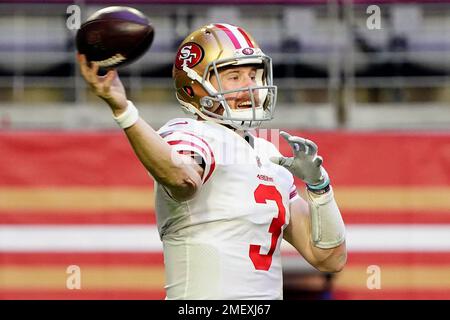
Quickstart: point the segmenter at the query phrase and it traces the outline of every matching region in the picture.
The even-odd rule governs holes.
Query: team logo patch
[[[200,63],[203,58],[204,54],[202,47],[195,43],[190,42],[183,45],[177,52],[175,64],[176,68],[181,70],[185,65],[190,68],[191,68]]]
[[[246,55],[250,55],[254,54],[254,50],[251,48],[244,48],[242,51],[243,54]]]

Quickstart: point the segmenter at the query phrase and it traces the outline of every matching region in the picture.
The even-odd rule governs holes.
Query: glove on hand
[[[285,139],[293,149],[294,157],[271,157],[270,160],[274,163],[284,167],[307,184],[309,189],[316,190],[322,189],[328,186],[330,182],[327,172],[322,166],[323,158],[317,155],[318,147],[314,142],[303,138],[291,135],[285,132],[281,131],[280,134]]]

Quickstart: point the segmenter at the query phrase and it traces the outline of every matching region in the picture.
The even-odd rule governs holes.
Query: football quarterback
[[[244,28],[224,23],[213,23],[194,30],[179,46],[173,66],[173,76],[177,98],[183,110],[193,116],[173,119],[156,131],[141,118],[137,108],[128,100],[116,70],[110,70],[104,78],[97,76],[98,66],[88,66],[84,57],[79,54],[79,62],[83,76],[97,95],[108,103],[119,126],[123,129],[138,157],[156,181],[156,210],[158,230],[163,244],[166,279],[166,299],[283,299],[283,288],[280,245],[283,238],[292,244],[307,261],[321,271],[339,272],[346,264],[345,226],[334,197],[328,174],[322,164],[315,142],[283,132],[279,135],[287,140],[293,151],[292,157],[283,157],[273,143],[259,136],[252,129],[273,118],[278,88],[273,83],[271,58],[263,52],[251,35]],[[306,201],[299,196],[294,181],[295,175],[307,184]]]

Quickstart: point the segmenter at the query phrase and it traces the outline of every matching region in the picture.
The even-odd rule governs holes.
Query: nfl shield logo
[[[260,159],[257,155],[256,158],[256,159],[258,167],[261,168],[262,166]]]

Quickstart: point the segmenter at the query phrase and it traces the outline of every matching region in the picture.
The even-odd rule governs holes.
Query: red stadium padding
[[[17,265],[69,265],[73,264],[86,265],[103,265],[105,264],[142,266],[159,265],[164,263],[162,253],[149,253],[121,252],[117,251],[115,252],[14,252],[2,253],[0,256],[0,263],[4,265],[6,264]]]
[[[346,224],[450,224],[450,212],[448,211],[414,211],[386,212],[380,213],[376,211],[352,210],[343,210],[342,215]]]
[[[128,143],[124,133],[114,131],[89,133],[83,132],[18,132],[0,133],[0,186],[100,186],[121,186],[125,185],[140,186],[152,186],[153,182],[137,159]]]
[[[123,133],[113,131],[96,133],[74,132],[18,132],[0,133],[0,185],[16,186],[119,186],[124,185],[143,186],[152,184],[152,179],[147,176],[145,170],[136,158]],[[421,186],[450,186],[450,133],[429,132],[417,133],[385,133],[313,132],[288,130],[289,134],[305,137],[318,143],[320,153],[324,158],[324,163],[332,178],[333,183],[337,185],[406,186],[410,185]],[[288,144],[281,138],[280,145],[281,152],[287,155],[291,153]]]
[[[141,224],[143,225],[156,223],[156,218],[153,210],[149,211],[142,211],[122,210],[118,212],[92,210],[91,212],[81,212],[68,210],[64,210],[64,212],[50,212],[43,210],[35,210],[31,211],[17,210],[9,209],[11,210],[0,210],[0,225],[12,225],[10,224],[24,225],[28,224],[43,225],[86,224],[102,224],[109,225],[132,224]]]
[[[314,141],[319,147],[319,153],[324,157],[324,164],[331,177],[333,184],[339,186],[450,186],[450,132],[400,132],[385,133],[365,132],[322,132],[288,131],[292,135],[296,134]],[[280,148],[283,154],[289,154],[289,147],[285,141],[281,141]]]
[[[390,252],[386,251],[384,252],[353,252],[348,254],[348,262],[353,264],[366,265],[378,264],[383,265],[389,264],[390,265],[402,265],[406,264],[413,265],[446,265],[450,265],[450,252],[445,251],[427,252]]]

